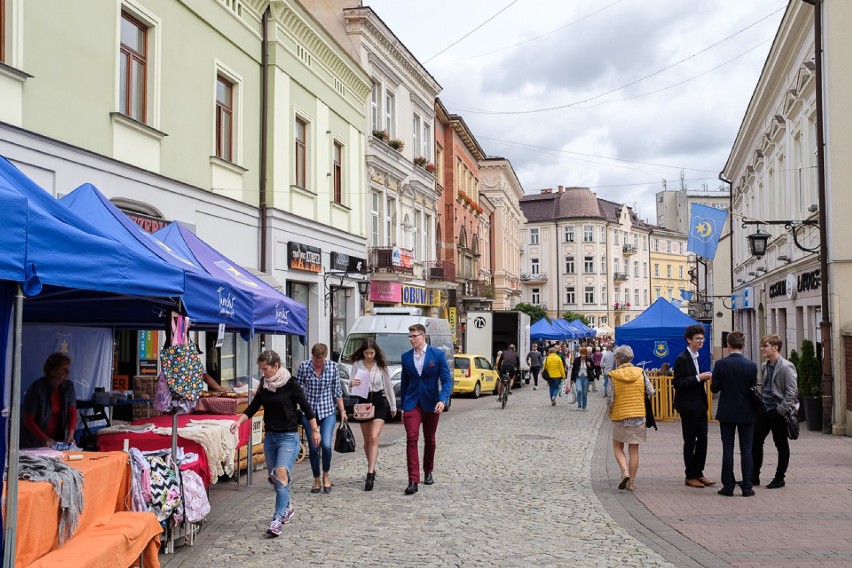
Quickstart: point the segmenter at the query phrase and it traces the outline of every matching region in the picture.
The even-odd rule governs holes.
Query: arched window
[[[464,226],[462,226],[460,231],[459,240],[459,246],[462,247],[467,248],[467,236],[466,231]]]

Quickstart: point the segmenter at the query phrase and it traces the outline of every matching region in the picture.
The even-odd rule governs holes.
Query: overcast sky
[[[719,188],[718,173],[722,170],[787,4],[786,0],[429,0],[365,0],[444,88],[439,96],[451,113],[461,114],[488,155],[508,157],[527,193],[558,185],[591,187],[600,197],[634,206],[641,218],[655,222],[654,193],[661,190],[664,178],[669,189],[680,188],[681,171],[689,189]]]

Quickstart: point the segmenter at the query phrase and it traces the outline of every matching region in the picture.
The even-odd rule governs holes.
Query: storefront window
[[[308,350],[310,346],[310,338],[306,338],[304,345],[299,341],[299,336],[288,335],[286,342],[286,356],[284,359],[285,365],[292,373],[301,361],[308,359]],[[309,315],[311,312],[310,305],[310,284],[294,282],[288,282],[286,288],[286,294],[296,302],[306,307]],[[310,329],[310,315],[308,316],[308,329]]]
[[[334,353],[340,353],[343,347],[348,329],[347,317],[349,296],[353,293],[351,288],[334,288],[332,302],[331,339],[331,351]]]

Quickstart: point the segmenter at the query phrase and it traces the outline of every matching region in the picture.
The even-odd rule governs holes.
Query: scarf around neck
[[[286,368],[282,366],[272,377],[264,380],[264,387],[274,393],[278,388],[282,388],[290,380],[290,375]]]

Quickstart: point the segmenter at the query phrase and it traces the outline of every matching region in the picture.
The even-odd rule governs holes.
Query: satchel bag
[[[752,408],[757,414],[762,414],[766,412],[767,408],[761,394],[758,390],[756,386],[750,387],[750,400]]]
[[[551,378],[546,368],[544,368],[541,373],[543,380],[547,381],[548,380]]]
[[[652,427],[656,430],[658,430],[653,410],[652,402],[650,397],[646,395],[644,398],[645,409],[646,415],[646,428],[650,428]]]
[[[359,403],[354,405],[353,410],[353,416],[355,420],[369,420],[374,418],[375,412],[375,406],[370,402],[365,403]],[[367,400],[371,402],[373,393],[371,391]]]
[[[797,413],[794,409],[790,409],[792,410],[786,414],[785,418],[787,429],[787,435],[789,439],[794,440],[798,439],[800,430],[798,418]]]
[[[334,450],[339,453],[348,453],[355,452],[356,448],[356,443],[352,431],[347,422],[344,421],[340,423],[335,436]]]

